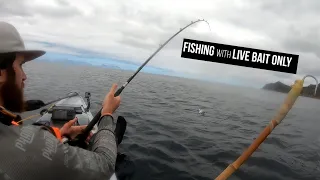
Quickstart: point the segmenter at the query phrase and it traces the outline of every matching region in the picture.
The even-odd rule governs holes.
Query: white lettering
[[[195,53],[200,54],[213,56],[214,54],[215,47],[210,45],[205,45],[201,44],[191,43],[185,42],[183,45],[183,52],[185,52],[187,48],[187,52],[191,53]]]
[[[189,42],[184,42],[183,51],[184,53],[186,49],[187,48],[190,46],[187,47],[188,44],[189,46]]]
[[[252,62],[256,62],[257,60],[257,53],[256,52],[252,52]]]
[[[266,55],[266,59],[264,60],[266,60],[266,64],[268,64],[268,59],[269,61],[270,54],[264,54]]]
[[[52,134],[48,132],[44,132],[45,146],[45,148],[41,150],[43,151],[42,155],[46,158],[50,160],[52,160],[52,154],[55,153],[56,153],[57,147],[57,140]]]
[[[217,57],[224,57],[224,56],[225,52],[224,54],[225,50],[223,50],[217,49]]]
[[[250,59],[248,59],[250,51],[237,50],[237,51],[236,53],[234,48],[233,53],[233,59],[240,60],[250,61],[248,60]]]
[[[289,67],[292,59],[292,57],[287,57],[288,65],[287,67]]]
[[[277,65],[287,67],[289,67],[292,59],[292,57],[289,57],[277,55],[273,55],[272,58],[272,63],[273,65]]]
[[[214,55],[215,47],[214,46],[210,46],[210,50],[209,55],[212,56]]]
[[[277,63],[277,57],[278,56],[274,55],[272,57],[272,65],[276,65]]]
[[[249,59],[249,54],[247,54],[251,52],[249,51],[245,51],[245,59],[243,60],[248,61],[249,61],[248,57]]]
[[[196,52],[197,54],[201,54],[201,45],[200,44],[196,44]]]
[[[191,51],[188,52],[194,53],[195,52],[194,47],[196,44],[195,43],[191,43]]]
[[[237,59],[237,57],[235,55],[236,53],[234,48],[233,51],[232,59]]]
[[[232,52],[231,51],[227,51],[227,58],[230,58],[232,54]]]
[[[31,144],[33,142],[34,136],[34,132],[32,131],[32,127],[30,126],[26,126],[22,128],[21,129],[21,130],[19,138],[17,139],[15,143],[15,147],[16,147],[21,150],[25,152],[26,150],[25,145],[27,144]]]

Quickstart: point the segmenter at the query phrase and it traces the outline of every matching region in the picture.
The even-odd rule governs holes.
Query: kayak
[[[64,124],[70,120],[74,119],[75,117],[79,118],[75,125],[87,125],[93,118],[93,116],[90,110],[90,98],[91,94],[88,92],[85,93],[85,97],[87,100],[87,104],[85,101],[77,92],[72,92],[70,93],[69,93],[67,98],[63,99],[60,100],[47,109],[44,109],[40,112],[41,116],[37,121],[36,119],[36,123],[45,124],[43,125],[53,126],[61,128]],[[115,172],[110,179],[111,180],[118,180],[118,179]],[[97,125],[95,125],[91,132],[96,133],[98,129]],[[118,126],[118,121],[117,124]]]
[[[76,125],[87,125],[93,118],[93,116],[90,110],[90,93],[86,92],[86,96],[88,104],[85,101],[77,92],[72,92],[67,94],[69,96],[68,97],[60,100],[47,109],[44,109],[40,112],[41,116],[36,122],[50,126],[61,127],[67,122],[70,120],[74,119],[75,117],[79,118]],[[96,124],[92,130],[92,134],[97,132],[97,126]]]

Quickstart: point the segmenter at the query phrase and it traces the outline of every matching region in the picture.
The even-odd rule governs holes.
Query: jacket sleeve
[[[76,147],[61,143],[55,136],[48,131],[42,129],[38,126],[30,125],[23,126],[15,130],[18,137],[7,142],[15,142],[14,146],[7,146],[9,147],[4,149],[11,152],[10,160],[0,162],[1,167],[6,167],[7,174],[14,179],[44,179],[48,180],[55,179],[87,180],[109,180],[115,171],[115,165],[117,154],[117,147],[114,132],[115,124],[111,116],[104,116],[101,120],[98,126],[98,131],[91,139],[91,145],[89,150]],[[13,164],[18,164],[21,168],[15,168]],[[18,163],[9,163],[13,161]]]
[[[70,166],[74,168],[79,168],[83,171],[87,172],[90,171],[92,172],[91,176],[96,176],[99,180],[100,178],[105,179],[109,179],[115,171],[115,165],[117,154],[117,150],[116,139],[114,133],[115,124],[112,116],[104,116],[99,122],[98,126],[98,130],[90,140],[90,144],[87,150],[81,149],[83,148],[74,147],[67,145],[70,151],[71,151],[69,159]],[[90,175],[86,178],[90,179]]]

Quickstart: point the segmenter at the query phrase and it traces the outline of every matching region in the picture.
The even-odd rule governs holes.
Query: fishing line
[[[42,114],[34,114],[36,115],[32,115],[25,118],[17,122],[18,124],[24,121],[32,119],[39,116],[42,116]],[[47,113],[50,109],[51,111],[51,108],[56,104],[52,104],[46,111]],[[68,98],[67,96],[66,98]]]
[[[199,20],[193,21],[184,27],[182,28],[172,36],[163,44],[161,44],[159,48],[143,63],[129,79],[118,89],[114,95],[116,97],[120,95],[121,93],[125,88],[131,81],[140,71],[161,49],[167,44],[176,36],[181,32],[190,26],[194,24],[202,21],[207,23],[211,32],[211,28],[210,25],[206,20],[202,19],[197,19]],[[102,107],[97,114],[95,116],[90,122],[84,130],[83,133],[79,134],[75,139],[80,142],[85,140],[94,126],[99,120],[101,115],[101,113]]]
[[[194,24],[198,22],[203,21],[207,23],[210,29],[211,32],[210,24],[207,21],[203,19],[201,21],[200,19],[194,22],[193,21],[189,24],[183,28],[180,28],[180,30],[167,40],[164,44],[160,45],[160,47],[145,61],[136,71],[126,82],[127,83],[124,83],[120,89],[119,88],[115,94],[115,97],[121,94],[121,93],[124,89],[130,82],[139,72],[157,53],[169,42],[177,35],[185,29],[192,25],[193,24]]]

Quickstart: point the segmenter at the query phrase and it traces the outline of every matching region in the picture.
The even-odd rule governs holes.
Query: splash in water
[[[201,109],[199,109],[199,114],[204,115],[205,113],[205,111]]]

